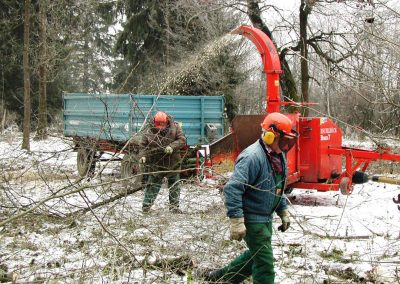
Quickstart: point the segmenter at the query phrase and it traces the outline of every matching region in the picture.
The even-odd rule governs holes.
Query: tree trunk
[[[1,133],[3,133],[5,129],[5,128],[6,115],[7,109],[3,107],[3,116],[1,124]]]
[[[86,54],[83,59],[83,90],[86,92],[91,92],[95,91],[90,88],[91,83],[90,85],[89,64],[89,56],[87,53],[91,52],[90,51],[88,40],[85,37],[84,42],[84,54]]]
[[[301,1],[299,17],[300,19],[300,44],[301,60],[300,58],[301,64],[301,88],[302,102],[309,103],[309,82],[310,76],[309,78],[308,57],[308,48],[307,39],[308,41],[307,30],[308,16],[311,12],[311,8],[306,2],[306,0]],[[304,117],[307,117],[309,113],[308,108],[304,107],[302,112]]]
[[[280,83],[283,95],[283,99],[284,101],[288,101],[299,102],[299,97],[297,89],[295,80],[292,73],[288,62],[286,59],[286,55],[289,49],[287,48],[286,48],[282,50],[281,51],[279,55],[281,64],[281,66],[283,73],[280,77]],[[285,107],[286,111],[292,113],[297,110],[298,110],[297,107],[291,106],[292,105],[288,105],[286,106]]]
[[[31,130],[30,123],[31,108],[30,95],[30,82],[29,59],[29,39],[30,17],[30,10],[31,0],[24,0],[24,40],[23,63],[24,87],[24,111],[23,130],[23,134],[22,149],[26,149],[26,150],[30,151],[30,128]]]
[[[39,74],[39,109],[38,116],[37,139],[42,140],[47,138],[47,66],[46,62],[47,58],[47,43],[46,36],[47,38],[46,27],[47,22],[46,11],[46,0],[39,0],[39,45],[40,51]]]
[[[4,84],[5,86],[4,71],[4,67],[2,64],[1,66],[2,75],[1,80],[1,98],[0,105],[1,103],[0,113],[1,113],[3,117],[1,125],[1,132],[2,134],[5,129],[6,109],[5,106],[5,100],[4,96],[5,90]]]

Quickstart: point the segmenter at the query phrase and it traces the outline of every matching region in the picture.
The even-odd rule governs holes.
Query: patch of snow
[[[229,225],[218,180],[185,181],[182,186],[180,207],[185,214],[173,214],[169,212],[168,188],[164,185],[148,215],[141,212],[143,190],[82,214],[79,210],[87,206],[87,202],[92,205],[110,198],[127,190],[119,180],[119,162],[102,163],[96,167],[96,171],[105,166],[104,171],[93,180],[79,180],[76,169],[76,156],[70,140],[56,137],[52,137],[44,141],[32,141],[31,152],[21,150],[21,137],[12,139],[0,141],[1,166],[3,187],[0,193],[0,220],[4,220],[22,212],[43,200],[49,199],[31,213],[0,228],[0,263],[18,274],[21,282],[33,282],[43,278],[46,282],[57,281],[61,283],[92,282],[123,283],[202,283],[193,278],[189,269],[180,274],[172,269],[156,267],[157,261],[188,255],[196,266],[219,267],[227,263],[245,249],[244,243],[229,241]],[[400,192],[400,186],[370,182],[356,186],[350,196],[344,196],[337,192],[319,192],[311,190],[295,189],[288,197],[292,221],[290,229],[284,233],[278,232],[279,218],[274,218],[273,242],[277,283],[322,283],[326,281],[350,283],[363,279],[367,282],[394,283],[398,280],[400,241],[400,212],[393,200]],[[80,187],[86,188],[79,193],[69,194]],[[55,195],[65,195],[59,198],[52,199]],[[393,177],[399,177],[399,173],[393,173]]]

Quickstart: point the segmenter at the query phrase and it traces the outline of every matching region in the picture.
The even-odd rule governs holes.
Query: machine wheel
[[[284,193],[287,194],[287,195],[292,193],[294,188],[285,188],[285,189]]]
[[[351,181],[350,183],[350,178],[347,177],[343,177],[341,180],[339,185],[340,191],[343,195],[350,195],[352,190]]]
[[[133,177],[124,181],[124,185],[126,186],[138,184],[142,183],[143,175],[137,175],[141,172],[137,157],[133,156],[134,155],[125,154],[121,162],[121,178],[124,179],[131,177]]]
[[[93,150],[89,150],[85,148],[81,147],[78,149],[77,156],[77,166],[78,174],[82,177],[86,176],[87,175],[93,175],[95,170],[96,161],[95,160],[95,153]]]

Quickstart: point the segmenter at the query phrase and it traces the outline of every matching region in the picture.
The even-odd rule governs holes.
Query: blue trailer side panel
[[[146,95],[124,94],[96,94],[74,93],[66,93],[64,96],[64,135],[98,139],[125,142],[133,135],[141,130],[145,119],[151,119],[156,112],[161,110],[173,116],[176,122],[181,123],[189,145],[193,145],[210,142],[207,131],[207,124],[212,124],[217,127],[216,139],[224,136],[224,98],[220,96],[162,96]]]
[[[87,94],[64,94],[64,136],[70,136],[87,137],[99,139],[122,141],[129,139],[129,126],[130,104],[129,97],[125,96],[120,97],[109,95]]]

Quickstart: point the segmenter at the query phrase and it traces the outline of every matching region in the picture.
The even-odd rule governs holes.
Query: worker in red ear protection
[[[245,240],[248,249],[226,266],[217,270],[200,269],[197,275],[207,281],[218,283],[240,283],[252,275],[253,283],[274,283],[275,273],[274,274],[273,253],[271,243],[273,214],[275,211],[283,223],[277,229],[283,232],[289,228],[290,222],[284,191],[287,175],[287,165],[284,153],[288,151],[296,144],[297,134],[292,128],[292,123],[290,119],[281,113],[270,113],[265,118],[261,125],[262,134],[260,139],[245,149],[237,158],[234,171],[229,180],[224,187],[225,203],[227,210],[227,215],[230,219],[230,237],[234,240]]]
[[[165,112],[160,111],[155,114],[153,121],[144,130],[140,144],[140,152],[139,150],[140,163],[145,167],[145,172],[149,173],[145,190],[145,194],[142,206],[143,213],[147,213],[153,204],[160,190],[164,177],[168,179],[170,211],[174,213],[182,213],[179,207],[180,187],[179,183],[180,179],[179,171],[181,168],[181,156],[179,150],[186,145],[186,139],[179,124],[174,121],[173,117],[166,114]]]

